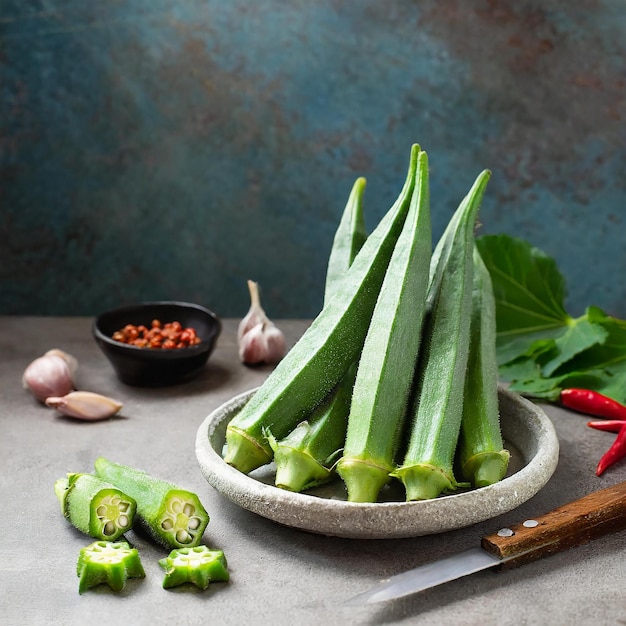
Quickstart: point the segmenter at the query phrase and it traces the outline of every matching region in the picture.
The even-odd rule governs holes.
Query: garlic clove
[[[106,419],[118,413],[122,409],[123,404],[111,398],[96,393],[85,391],[74,391],[62,397],[50,397],[46,399],[45,404],[50,407],[54,408],[65,415],[87,421],[94,421]]]
[[[46,352],[43,356],[56,356],[60,357],[65,360],[69,367],[72,376],[74,376],[78,366],[78,362],[76,358],[70,354],[59,349],[51,349]]]
[[[282,359],[286,352],[286,343],[284,334],[270,321],[265,327],[264,331],[267,348],[267,352],[265,358],[266,363],[274,364],[279,362]]]
[[[264,362],[268,350],[267,343],[264,331],[264,324],[261,322],[246,332],[243,336],[239,344],[239,357],[242,363],[249,364],[256,364]]]
[[[238,341],[240,342],[244,334],[251,330],[260,323],[268,321],[266,314],[261,305],[259,287],[258,283],[251,280],[247,280],[251,301],[251,305],[249,310],[245,317],[240,322],[238,328]]]
[[[66,359],[56,354],[47,354],[36,359],[28,365],[23,374],[22,379],[23,386],[30,391],[39,401],[44,402],[49,396],[63,396],[71,392],[74,388],[71,368]]]

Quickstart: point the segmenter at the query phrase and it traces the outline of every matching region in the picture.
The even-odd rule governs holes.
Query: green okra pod
[[[324,305],[331,301],[339,283],[344,279],[347,272],[353,261],[367,239],[367,232],[365,226],[362,199],[366,184],[366,178],[358,177],[354,183],[335,234],[327,266],[324,299]]]
[[[314,410],[309,419],[302,422],[282,440],[276,441],[270,434],[269,441],[273,449],[276,468],[275,486],[292,491],[300,492],[327,482],[334,477],[334,467],[344,445],[353,386],[357,364],[353,364],[335,390]]]
[[[197,495],[170,482],[152,476],[143,471],[109,461],[101,456],[95,463],[96,475],[110,482],[133,497],[137,504],[135,527],[141,529],[157,543],[170,548],[195,547],[200,541],[204,531],[209,522],[209,517]]]
[[[134,499],[113,485],[91,474],[81,473],[69,473],[66,478],[56,480],[54,486],[55,493],[59,501],[63,515],[79,530],[92,537],[104,540],[114,541],[132,527],[137,504]]]
[[[428,297],[428,313],[424,333],[424,344],[418,365],[417,390],[415,395],[408,444],[402,465],[392,473],[403,482],[408,500],[432,499],[443,492],[455,490],[459,486],[454,475],[453,466],[462,418],[464,387],[469,348],[473,279],[474,228],[478,211],[491,172],[484,171],[479,176],[453,216],[437,245],[431,261],[431,280]]]
[[[368,238],[353,262],[345,278],[338,284],[334,296],[318,315],[304,334],[277,366],[249,401],[227,426],[225,461],[245,473],[267,463],[272,459],[273,452],[264,434],[269,431],[278,439],[285,437],[299,423],[308,417],[313,409],[328,396],[360,354],[379,291],[396,242],[405,220],[414,185],[416,164],[419,146],[413,146],[407,178],[398,199]]]
[[[476,247],[474,253],[474,282],[471,313],[470,342],[461,427],[457,451],[458,473],[462,480],[470,482],[473,487],[482,487],[498,482],[505,476],[508,466],[510,454],[503,446],[499,416],[498,393],[498,369],[496,355],[496,333],[495,300],[490,275]]]
[[[425,152],[419,152],[416,181],[407,218],[389,264],[376,304],[359,363],[353,391],[343,457],[338,461],[337,471],[346,485],[349,500],[357,502],[375,502],[382,487],[389,481],[406,415],[421,339],[421,329],[426,307],[432,240],[429,194],[428,159]]]
[[[302,422],[284,438],[278,441],[269,433],[268,440],[273,451],[276,468],[275,486],[289,490],[299,492],[329,481],[334,475],[334,466],[344,444],[352,390],[356,373],[356,363],[354,363],[329,396]],[[354,183],[334,237],[327,269],[324,302],[325,306],[333,297],[335,292],[367,238],[362,205],[362,197],[366,182],[364,178],[358,178]]]

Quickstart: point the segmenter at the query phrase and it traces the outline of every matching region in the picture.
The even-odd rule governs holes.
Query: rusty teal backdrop
[[[417,141],[430,153],[433,230],[436,237],[478,173],[486,167],[494,171],[480,218],[483,233],[506,233],[523,237],[555,257],[569,285],[568,309],[576,316],[591,302],[625,318],[626,82],[626,15],[623,2],[582,0],[506,1],[250,0],[101,0],[5,0],[0,6],[1,137],[0,314],[92,314],[109,307],[145,299],[186,299],[208,305],[222,316],[242,316],[248,308],[247,278],[260,282],[266,308],[271,317],[314,316],[320,309],[326,265],[332,237],[355,177],[368,178],[364,201],[367,225],[371,229],[393,202],[404,179],[410,145]]]

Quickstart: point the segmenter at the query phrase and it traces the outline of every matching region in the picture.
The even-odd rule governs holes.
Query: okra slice
[[[192,548],[176,549],[170,552],[169,556],[158,561],[160,565],[165,571],[165,576],[162,584],[163,588],[172,588],[186,583],[190,583],[203,590],[207,589],[211,581],[220,582],[225,582],[229,580],[229,573],[227,569],[227,561],[222,550],[211,550],[205,546],[197,546]]]
[[[325,483],[335,476],[334,468],[344,445],[353,386],[356,373],[356,364],[353,364],[338,386],[322,404],[314,410],[309,419],[301,423],[286,437],[278,441],[270,434],[268,438],[274,452],[274,461],[276,465],[275,486],[295,492],[300,492]]]
[[[125,542],[97,541],[80,550],[77,566],[77,574],[79,578],[79,593],[81,594],[89,588],[105,583],[113,590],[117,592],[121,591],[125,586],[128,578],[145,578],[145,572],[139,557],[138,551]]]
[[[419,146],[413,146],[407,178],[399,197],[367,239],[344,278],[337,286],[334,297],[328,302],[296,344],[290,350],[248,402],[227,426],[225,462],[246,473],[269,462],[274,455],[264,433],[269,430],[277,439],[283,438],[302,421],[308,418],[312,410],[324,400],[345,374],[351,364],[357,360],[362,348],[379,291],[396,242],[404,224],[413,190]]]
[[[436,247],[431,263],[427,321],[424,331],[424,343],[416,377],[418,384],[411,413],[412,417],[408,444],[402,465],[392,473],[404,483],[407,500],[419,500],[435,498],[443,492],[453,491],[459,487],[454,475],[453,464],[458,441],[463,409],[463,398],[469,349],[471,311],[472,307],[474,230],[478,210],[491,173],[485,170],[481,173],[453,216]]]
[[[425,152],[419,152],[416,181],[407,218],[392,255],[376,304],[360,358],[352,396],[344,451],[336,470],[346,485],[349,502],[375,502],[383,486],[389,481],[405,420],[421,339],[421,329],[426,307],[432,240],[429,193],[428,159]]]
[[[165,547],[172,548],[193,547],[198,545],[209,522],[209,517],[196,494],[183,489],[172,483],[152,476],[143,471],[112,462],[100,456],[95,463],[96,475],[112,483],[133,497],[137,503],[135,526],[143,531],[157,543]]]
[[[100,539],[114,541],[131,528],[136,511],[136,503],[134,499],[108,482],[91,474],[81,473],[69,473],[66,478],[58,479],[55,483],[54,488],[64,516],[78,529],[88,535]]]
[[[461,479],[469,482],[475,487],[482,487],[498,482],[505,476],[508,466],[510,454],[503,446],[500,424],[498,398],[498,369],[496,355],[496,324],[495,301],[490,275],[476,247],[473,254],[474,262],[474,280],[470,332],[470,342],[461,427],[457,451],[458,473]]]

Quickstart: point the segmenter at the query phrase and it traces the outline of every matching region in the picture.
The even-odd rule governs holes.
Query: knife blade
[[[593,540],[607,534],[626,529],[626,480],[557,508],[550,512],[498,531],[481,539],[480,547],[476,547],[396,575],[382,581],[370,589],[349,599],[346,604],[354,606],[386,601],[402,597],[490,568],[505,569],[512,568]]]

